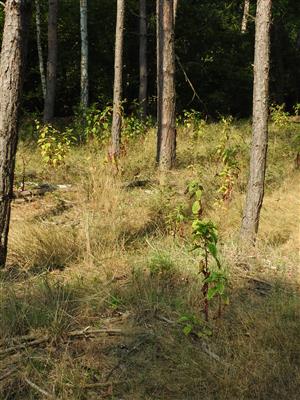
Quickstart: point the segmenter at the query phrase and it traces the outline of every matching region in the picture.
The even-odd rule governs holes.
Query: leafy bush
[[[205,133],[206,121],[202,118],[202,114],[198,111],[196,111],[193,109],[189,111],[187,110],[186,109],[183,113],[183,123],[185,127],[190,128],[193,130],[193,136],[195,139],[204,135]]]
[[[111,127],[112,119],[112,106],[108,105],[102,110],[98,109],[97,104],[93,103],[89,108],[85,109],[79,108],[75,113],[75,129],[81,141],[86,141],[95,138],[100,141],[106,141],[110,136]]]
[[[289,118],[289,113],[285,111],[285,104],[280,105],[272,104],[270,108],[271,121],[273,122],[276,127],[280,128],[284,128],[288,127],[290,123]]]
[[[62,132],[57,129],[51,124],[41,125],[39,121],[36,121],[36,128],[39,135],[38,142],[37,142],[41,152],[42,159],[45,164],[50,166],[55,167],[64,163],[64,159],[70,150],[71,144],[77,141],[73,134],[73,130],[69,128]]]

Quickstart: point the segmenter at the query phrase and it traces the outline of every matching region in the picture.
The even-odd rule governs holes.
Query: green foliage
[[[56,167],[63,164],[66,156],[70,150],[71,146],[76,140],[73,134],[73,131],[70,127],[63,131],[60,131],[50,124],[41,125],[39,121],[36,121],[36,128],[38,132],[39,137],[37,142],[40,149],[41,154],[42,158],[44,164],[49,166]]]
[[[151,124],[151,123],[150,119],[149,119],[145,121],[140,118],[134,114],[131,115],[123,118],[123,122],[122,133],[123,137],[130,139],[133,139],[141,136],[145,134],[149,128]]]
[[[216,227],[212,221],[203,219],[201,218],[202,214],[202,206],[201,201],[203,193],[203,187],[197,181],[193,181],[189,184],[186,192],[190,194],[191,197],[195,197],[195,200],[192,206],[193,219],[192,224],[192,238],[193,250],[200,251],[200,262],[199,260],[200,271],[204,278],[203,281],[202,291],[204,298],[204,312],[205,318],[208,322],[209,316],[209,303],[216,295],[219,299],[219,316],[221,315],[222,299],[226,305],[228,301],[225,293],[226,277],[221,267],[221,264],[218,255],[217,242],[218,244],[218,233]],[[218,269],[216,272],[211,261],[211,260],[215,263]]]
[[[294,105],[293,110],[295,115],[298,116],[300,115],[300,103],[298,103]]]
[[[214,299],[213,298],[218,295],[221,296],[223,300],[226,305],[229,304],[229,299],[225,292],[227,282],[227,278],[223,271],[212,271],[209,277],[204,280],[204,284],[205,283],[211,284],[208,290],[207,295],[208,300]]]
[[[192,180],[188,185],[186,191],[194,201],[192,205],[192,211],[193,215],[197,216],[201,216],[203,212],[202,200],[203,190],[203,186],[196,180]]]
[[[206,122],[202,117],[202,113],[193,109],[189,110],[191,111],[185,110],[183,112],[183,116],[182,121],[185,127],[193,130],[193,137],[196,139],[205,135],[205,132]]]
[[[274,104],[270,105],[270,110],[271,120],[276,127],[281,128],[285,128],[289,126],[290,122],[289,117],[289,113],[285,111],[285,104],[278,105]]]
[[[181,204],[176,207],[167,215],[166,220],[166,224],[169,229],[170,232],[174,237],[179,233],[180,236],[182,236],[182,231],[183,223],[186,221],[187,217],[185,214],[185,209],[184,205]]]
[[[220,263],[217,254],[217,244],[218,240],[217,231],[215,226],[212,221],[208,220],[200,220],[197,218],[192,222],[192,227],[193,231],[192,232],[193,238],[194,250],[199,249],[203,250],[205,258],[210,254],[216,262],[219,267]]]
[[[239,148],[231,143],[231,139],[232,125],[233,119],[231,116],[226,118],[222,116],[222,134],[220,143],[217,149],[217,154],[222,164],[222,170],[216,175],[221,178],[220,182],[220,186],[218,192],[221,196],[221,201],[230,201],[232,197],[233,188],[239,174],[239,165],[237,159],[238,152]]]
[[[101,110],[98,107],[96,103],[93,103],[89,108],[85,109],[80,108],[76,111],[75,116],[75,129],[81,141],[87,141],[91,139],[96,139],[101,142],[105,142],[110,136],[111,127],[112,119],[112,106],[108,105]]]
[[[184,335],[188,336],[192,334],[197,336],[200,338],[212,336],[213,333],[211,329],[201,320],[194,315],[192,314],[184,314],[179,318],[178,323],[183,326],[182,331]]]

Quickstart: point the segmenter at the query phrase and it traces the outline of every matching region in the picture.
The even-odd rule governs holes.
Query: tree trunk
[[[87,0],[80,0],[80,15],[81,37],[81,104],[84,108],[88,108],[89,98],[89,90],[88,67],[88,36],[87,19],[88,9]]]
[[[49,0],[48,29],[48,52],[47,73],[46,96],[44,110],[44,122],[48,122],[52,120],[54,116],[55,98],[56,86],[57,64],[57,29],[58,7],[58,0]]]
[[[161,58],[162,54],[162,42],[161,38],[163,37],[162,28],[162,10],[163,0],[156,0],[156,40],[157,72],[156,70],[157,76],[157,134],[157,142],[156,157],[156,161],[158,164],[160,159],[161,139],[161,128],[162,130],[161,121],[162,99],[161,95],[162,83],[162,62]]]
[[[241,229],[241,237],[250,243],[254,243],[258,231],[260,212],[263,201],[267,151],[268,139],[268,104],[270,53],[270,36],[271,14],[272,0],[258,0],[256,16],[255,51],[254,70],[253,105],[253,116],[252,143],[250,165],[250,174],[248,184],[245,207],[243,217]]]
[[[161,114],[158,124],[161,134],[161,139],[159,157],[159,166],[161,170],[169,170],[174,166],[176,155],[176,123],[175,108],[176,104],[175,91],[175,60],[174,37],[174,5],[173,0],[159,0],[163,3],[159,11],[163,13],[159,19],[162,23],[162,31],[158,32],[161,34],[159,38],[160,43],[159,47],[160,53],[159,57],[162,70],[162,78],[160,81],[159,79],[161,100]]]
[[[120,151],[121,132],[122,120],[122,84],[123,50],[123,38],[124,24],[125,4],[125,0],[117,0],[117,13],[116,26],[115,49],[114,76],[114,83],[113,106],[112,136],[111,154],[109,155],[114,159],[119,157]]]
[[[36,25],[37,45],[38,55],[40,74],[41,78],[41,82],[43,97],[43,98],[45,102],[46,94],[46,80],[44,64],[42,47],[41,40],[41,17],[40,4],[39,0],[35,0],[36,21]]]
[[[147,115],[147,88],[148,84],[147,69],[147,23],[146,4],[146,0],[140,0],[140,16],[139,14],[140,22],[140,32],[139,55],[140,80],[139,89],[139,100],[140,114],[142,119],[145,119]]]
[[[250,7],[250,0],[245,0],[244,3],[244,8],[243,17],[242,21],[241,32],[244,33],[247,31],[248,18]]]
[[[5,21],[0,62],[0,85],[1,89],[0,94],[0,268],[4,267],[6,262],[9,225],[10,219],[11,201],[13,194],[14,171],[18,134],[17,119],[22,87],[22,79],[25,60],[27,32],[30,13],[29,1],[25,0],[7,0],[5,6]]]
[[[178,4],[178,0],[174,0],[174,26],[175,24],[177,13]]]

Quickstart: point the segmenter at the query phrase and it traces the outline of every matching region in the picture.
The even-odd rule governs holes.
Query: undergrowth
[[[118,173],[107,162],[107,143],[103,135],[100,140],[92,137],[85,143],[70,146],[62,162],[54,167],[43,164],[38,149],[27,140],[20,142],[16,173],[16,188],[23,181],[27,187],[38,184],[64,185],[40,197],[34,197],[13,204],[7,269],[1,272],[0,303],[0,378],[8,373],[0,382],[0,399],[44,399],[41,389],[54,398],[63,400],[124,399],[188,399],[297,399],[300,385],[299,213],[299,174],[294,165],[295,151],[291,137],[299,132],[298,124],[280,125],[271,122],[266,194],[256,249],[241,249],[237,241],[247,180],[251,126],[246,122],[224,120],[220,123],[209,123],[193,113],[185,113],[185,125],[178,126],[178,167],[162,178],[155,167],[155,129],[138,134],[139,126],[130,120],[127,126],[134,125],[137,134],[128,137]],[[195,216],[212,223],[218,230],[218,261],[226,278],[226,307],[220,318],[214,318],[218,313],[218,302],[211,302],[211,318],[207,322],[203,316],[203,274],[199,273],[200,255],[193,251],[192,221]],[[91,329],[102,330],[117,330],[117,334],[87,335]],[[190,195],[186,187],[201,187],[201,198]],[[95,109],[88,117],[91,125],[97,120]],[[30,338],[45,340],[39,345],[31,345]],[[80,138],[74,124],[72,134]],[[108,129],[103,119],[99,128]],[[13,348],[9,354],[3,354],[8,347]],[[13,349],[25,340],[26,345]],[[79,331],[81,336],[70,335]]]

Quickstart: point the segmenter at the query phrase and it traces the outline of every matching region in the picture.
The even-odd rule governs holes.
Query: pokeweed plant
[[[189,194],[191,199],[192,199],[193,197],[194,201],[192,205],[192,213],[200,218],[202,217],[203,211],[202,197],[203,193],[203,186],[196,180],[192,180],[188,185],[185,192]]]
[[[209,320],[209,302],[216,297],[218,298],[218,317],[221,317],[222,309],[222,302],[228,305],[228,298],[226,291],[227,278],[222,267],[218,257],[217,242],[218,244],[218,235],[217,230],[213,222],[209,220],[202,219],[203,210],[202,206],[203,186],[193,180],[188,187],[188,192],[194,196],[194,202],[192,206],[193,219],[192,224],[192,234],[193,250],[196,250],[200,251],[199,271],[203,276],[203,280],[202,291],[204,299],[204,306],[203,310],[206,322]],[[217,266],[217,270],[213,267],[213,263]]]

